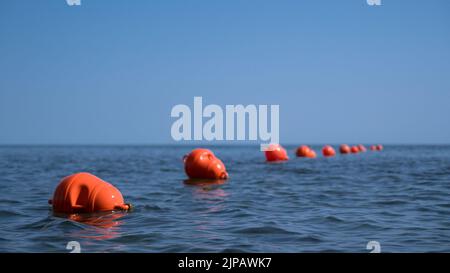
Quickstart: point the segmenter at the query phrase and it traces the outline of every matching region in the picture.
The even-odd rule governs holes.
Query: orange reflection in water
[[[55,214],[55,216],[60,217],[66,218],[73,221],[87,225],[86,228],[73,232],[71,236],[82,238],[92,239],[97,240],[103,240],[112,239],[120,236],[120,227],[124,221],[119,220],[128,213],[121,211],[114,212],[83,213],[81,214]]]
[[[202,210],[196,210],[193,215],[193,221],[195,228],[198,232],[193,235],[194,238],[206,238],[211,240],[216,239],[216,235],[212,232],[204,232],[207,231],[215,230],[217,226],[223,226],[223,221],[214,217],[209,217],[214,214],[219,213],[225,209],[227,200],[229,196],[229,193],[220,187],[228,180],[189,179],[184,181],[184,184],[195,187],[192,193],[194,198],[201,201],[205,204],[205,208]]]
[[[184,180],[184,184],[194,186],[202,186],[200,187],[209,186],[215,186],[224,184],[228,180],[214,179],[186,179],[188,180]]]
[[[188,179],[184,180],[184,184],[191,186],[195,186],[196,187],[193,194],[196,199],[200,199],[204,200],[213,205],[219,204],[226,200],[228,193],[219,186],[224,184],[228,180],[223,180],[201,179]]]

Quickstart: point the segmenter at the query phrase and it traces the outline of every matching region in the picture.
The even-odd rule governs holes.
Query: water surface
[[[181,158],[193,147],[177,146],[2,146],[0,152],[0,252],[68,252],[65,245],[70,241],[80,241],[82,252],[335,252],[366,252],[367,241],[375,240],[381,243],[381,252],[450,252],[450,146],[386,146],[384,151],[328,158],[306,159],[294,158],[294,147],[288,146],[290,161],[280,164],[267,164],[257,146],[219,146],[211,148],[225,163],[231,179],[222,185],[194,186],[183,183],[185,177]],[[113,184],[120,189],[126,200],[136,208],[130,213],[108,213],[69,216],[53,215],[47,202],[61,178],[79,171],[90,172]]]

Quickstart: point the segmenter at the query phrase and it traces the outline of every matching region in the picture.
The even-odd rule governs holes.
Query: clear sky
[[[64,0],[9,0],[0,2],[0,144],[131,144],[174,143],[169,130],[174,120],[169,115],[174,104],[193,105],[193,96],[203,96],[204,104],[280,104],[280,143],[450,143],[450,0],[382,0],[382,7],[367,6],[366,0],[294,0],[290,1],[242,0],[155,0],[149,1],[103,0],[81,0],[82,6],[69,7]]]

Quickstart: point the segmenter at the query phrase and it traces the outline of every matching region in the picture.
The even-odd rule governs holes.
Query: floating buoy
[[[194,149],[193,151],[184,157],[184,163],[185,171],[188,177],[194,179],[228,179],[228,174],[226,170],[225,166],[222,161],[213,154],[213,152],[207,149]]]
[[[351,148],[346,144],[342,144],[340,147],[340,153],[343,154],[349,154],[351,152]]]
[[[352,146],[351,149],[351,153],[355,153],[353,154],[359,153],[359,147],[357,146]]]
[[[315,158],[317,157],[316,152],[312,149],[310,149],[307,154],[306,157],[309,158]]]
[[[377,150],[377,146],[375,145],[371,145],[370,148],[371,151],[376,151]]]
[[[129,204],[125,204],[123,197],[120,191],[112,185],[89,173],[77,173],[63,178],[55,190],[53,197],[53,199],[48,202],[52,204],[54,212],[69,213],[80,213],[84,212],[89,213],[102,211],[123,210],[129,210],[132,206]]]
[[[379,144],[378,146],[377,144],[377,149],[378,151],[382,151],[384,147],[383,146]]]
[[[335,151],[333,147],[329,145],[327,145],[323,147],[322,152],[323,156],[327,157],[331,157],[336,155]]]
[[[308,157],[308,153],[309,153],[311,149],[310,147],[306,145],[301,145],[303,146],[298,147],[296,151],[296,156],[299,157]]]
[[[366,152],[367,150],[365,146],[361,144],[359,144],[358,147],[359,151],[362,152]]]
[[[266,159],[268,162],[283,161],[287,160],[289,159],[286,151],[281,145],[277,144],[271,144],[265,152]]]

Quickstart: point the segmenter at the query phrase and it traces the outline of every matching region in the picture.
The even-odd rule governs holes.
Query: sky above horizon
[[[318,0],[298,1],[179,0],[139,1],[111,0],[107,1],[81,0],[81,6],[68,6],[65,0],[48,0],[38,1],[11,0],[0,3],[0,144],[176,144],[170,135],[173,119],[170,115],[173,105],[184,104],[193,107],[194,96],[203,96],[203,104],[217,104],[225,108],[225,104],[280,104],[280,143],[450,143],[450,0],[382,0],[382,6],[368,6],[365,0],[337,1]]]

